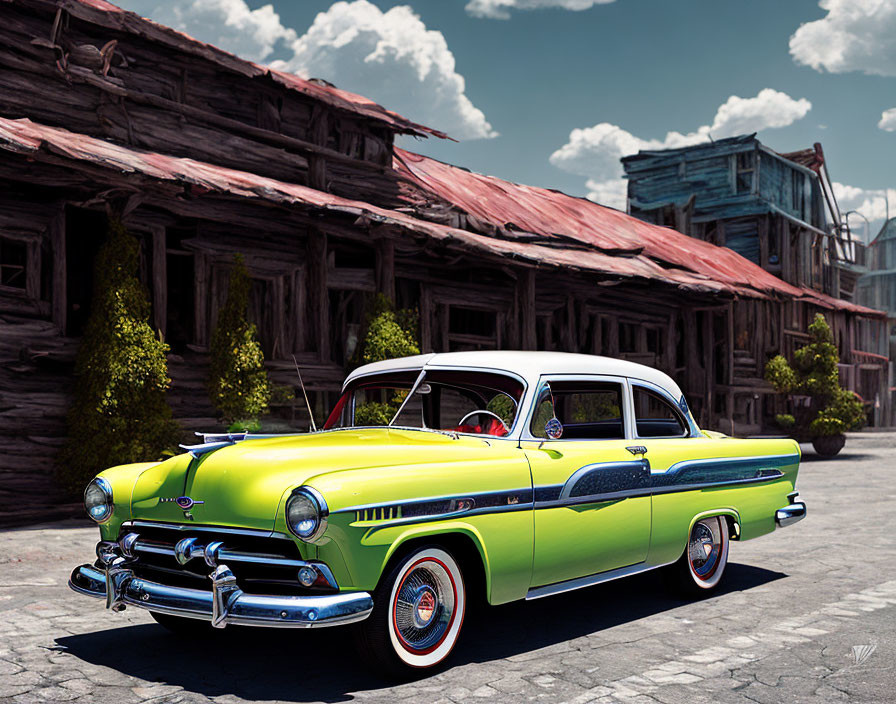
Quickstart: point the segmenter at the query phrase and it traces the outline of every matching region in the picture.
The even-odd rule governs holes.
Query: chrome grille
[[[212,526],[199,526],[136,521],[123,524],[119,538],[131,533],[139,534],[131,549],[135,558],[134,571],[137,576],[171,585],[211,590],[210,576],[215,564],[227,564],[234,574],[241,589],[247,593],[297,595],[330,590],[325,584],[302,587],[297,580],[297,569],[306,563],[296,543],[285,535],[261,531]],[[175,548],[178,544],[192,538],[192,549],[179,560]],[[207,562],[204,552],[206,547],[214,550],[214,557]]]

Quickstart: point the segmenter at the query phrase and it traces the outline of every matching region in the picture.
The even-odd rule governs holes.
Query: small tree
[[[779,393],[808,396],[809,404],[795,408],[793,415],[779,415],[776,419],[781,426],[794,428],[794,435],[813,438],[840,435],[846,431],[860,428],[864,425],[865,419],[861,401],[854,393],[840,387],[838,369],[839,354],[829,326],[821,314],[817,314],[808,329],[812,341],[795,352],[792,366],[782,355],[775,356],[765,367],[765,379],[773,384]]]
[[[379,294],[373,299],[366,326],[367,330],[361,349],[360,359],[365,364],[395,358],[420,354],[420,348],[417,342],[418,314],[416,310],[404,310],[396,311],[391,301],[385,295]],[[359,425],[387,425],[404,399],[406,392],[399,392],[391,398],[359,404],[355,410],[355,422]]]
[[[179,431],[165,397],[169,383],[166,354],[169,348],[154,332],[149,323],[150,306],[146,292],[137,277],[139,245],[119,221],[111,221],[106,241],[97,256],[92,307],[76,360],[74,399],[68,418],[69,428],[68,440],[61,454],[60,484],[73,494],[81,491],[90,478],[105,467],[141,460],[154,460],[177,442]]]
[[[208,385],[211,402],[232,430],[250,430],[258,427],[258,417],[267,412],[271,394],[271,388],[264,365],[264,354],[258,341],[256,326],[247,319],[249,299],[250,280],[242,255],[236,255],[230,274],[226,301],[220,312],[211,340],[210,380]]]

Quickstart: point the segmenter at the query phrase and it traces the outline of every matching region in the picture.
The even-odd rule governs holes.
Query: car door
[[[641,563],[646,557],[650,540],[651,502],[649,491],[649,467],[640,456],[632,453],[630,410],[626,380],[619,377],[571,376],[542,377],[528,425],[523,432],[521,444],[530,465],[535,489],[533,587],[547,585]],[[563,426],[562,435],[556,439],[547,437],[544,424],[555,416]]]
[[[676,401],[662,389],[647,382],[631,379],[629,383],[635,443],[645,450],[643,457],[649,462],[652,492],[652,510],[653,526],[649,558],[650,564],[662,564],[676,559],[680,554],[687,537],[693,517],[706,509],[715,507],[715,499],[707,494],[706,486],[716,475],[716,464],[710,460],[719,454],[718,442],[709,439],[696,432],[687,414]]]

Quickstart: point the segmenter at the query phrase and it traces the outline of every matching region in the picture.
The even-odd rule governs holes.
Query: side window
[[[555,415],[563,425],[562,439],[623,439],[625,435],[622,411],[623,405],[622,385],[611,382],[578,382],[552,381],[550,387],[542,389],[536,402],[529,431],[534,437],[545,438],[544,424]]]
[[[633,384],[632,388],[635,412],[636,432],[639,437],[683,437],[687,435],[687,429],[680,415],[665,398],[653,391],[637,385]]]

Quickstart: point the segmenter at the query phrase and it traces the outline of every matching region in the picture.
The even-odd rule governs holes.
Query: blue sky
[[[673,146],[757,129],[763,142],[778,151],[791,151],[822,142],[843,209],[858,208],[879,226],[884,212],[883,189],[890,188],[891,215],[896,215],[896,109],[896,75],[896,0],[754,0],[750,2],[642,0],[359,0],[337,3],[321,0],[259,2],[255,0],[123,0],[120,4],[254,60],[332,81],[339,87],[362,93],[409,117],[446,131],[462,140],[457,143],[431,139],[404,146],[479,171],[530,184],[552,187],[617,206],[622,205],[617,157],[643,147]],[[862,219],[850,220],[862,232]]]

